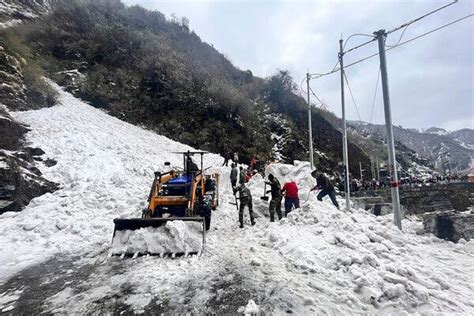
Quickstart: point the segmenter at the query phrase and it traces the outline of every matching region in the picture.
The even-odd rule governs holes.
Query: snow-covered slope
[[[474,308],[474,241],[453,243],[440,240],[433,236],[421,234],[421,223],[414,219],[403,221],[404,232],[400,232],[392,224],[391,216],[375,217],[362,210],[343,212],[337,210],[327,201],[319,202],[307,189],[313,185],[308,164],[286,165],[272,165],[268,172],[274,173],[282,182],[291,178],[299,184],[302,207],[279,222],[270,224],[266,216],[268,205],[258,198],[263,192],[263,179],[258,175],[249,182],[258,219],[255,227],[247,224],[244,229],[238,229],[238,217],[228,179],[229,169],[219,167],[223,159],[216,155],[209,155],[208,164],[222,173],[220,208],[214,212],[206,250],[201,258],[193,257],[173,260],[156,257],[142,257],[122,261],[108,257],[114,217],[140,215],[154,173],[166,160],[178,165],[181,160],[170,153],[190,148],[166,138],[123,122],[74,98],[70,94],[60,91],[60,105],[46,109],[16,113],[16,119],[32,126],[26,138],[35,145],[43,148],[48,156],[58,161],[56,166],[42,169],[46,177],[61,184],[62,189],[35,199],[22,213],[0,215],[0,284],[27,266],[38,263],[56,254],[64,258],[80,256],[81,260],[72,259],[71,270],[65,274],[76,276],[73,281],[55,284],[42,304],[42,311],[65,314],[99,313],[124,310],[179,313],[192,312],[198,314],[206,312],[223,313],[257,310],[278,314],[291,312],[297,315],[312,314],[439,313],[474,314]],[[13,312],[23,290],[30,285],[24,284],[13,292],[0,293],[0,310]],[[80,272],[84,266],[94,270],[86,274]]]
[[[0,29],[10,27],[22,22],[22,21],[35,19],[51,10],[52,5],[58,0],[25,0],[21,1],[15,0],[0,0]]]
[[[153,172],[160,169],[165,161],[180,165],[182,159],[171,152],[187,150],[191,148],[119,120],[80,101],[67,93],[61,92],[60,105],[36,111],[17,112],[14,116],[19,121],[31,126],[32,131],[27,134],[27,140],[43,148],[47,156],[58,161],[57,165],[41,170],[46,178],[55,179],[63,188],[52,194],[47,194],[31,201],[27,209],[20,213],[6,213],[1,217],[0,280],[4,280],[5,276],[56,252],[92,251],[110,243],[113,227],[112,218],[124,216],[140,216],[153,178]],[[215,154],[208,157],[208,164],[215,164],[222,159]]]

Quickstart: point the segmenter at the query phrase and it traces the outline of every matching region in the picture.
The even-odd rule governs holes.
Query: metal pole
[[[308,72],[306,77],[307,85],[307,94],[308,112],[308,116],[309,136],[309,150],[310,168],[312,169],[314,168],[313,151],[313,147],[312,126],[311,112],[310,93],[310,84],[309,86],[310,79],[310,75]]]
[[[444,157],[445,154],[443,152],[440,157],[441,159],[441,163],[443,171],[444,176],[446,176],[447,173],[446,170],[445,162]]]
[[[374,173],[375,168],[373,163],[373,159],[374,158],[370,157],[371,169],[371,178],[372,178],[371,180],[375,179],[375,171]]]
[[[361,181],[363,181],[363,175],[361,162],[359,162],[360,176]]]
[[[377,157],[376,160],[376,180],[379,181],[380,181],[380,177],[379,162]]]
[[[449,174],[450,176],[452,173],[452,168],[450,156],[450,153],[447,153],[448,160]]]
[[[386,35],[385,30],[379,30],[378,32],[374,32],[378,40],[381,74],[382,87],[385,119],[387,144],[389,157],[389,167],[388,169],[390,177],[390,181],[394,218],[394,222],[400,230],[402,229],[401,222],[401,218],[399,194],[399,185],[395,152],[393,132],[390,102],[387,69],[385,49],[385,43]]]
[[[350,211],[350,193],[349,170],[348,156],[347,135],[347,131],[345,111],[345,106],[344,83],[344,78],[343,55],[343,41],[341,38],[339,41],[340,47],[339,58],[341,81],[341,96],[342,116],[343,126],[342,130],[343,146],[343,159],[344,169],[345,187],[346,209]]]

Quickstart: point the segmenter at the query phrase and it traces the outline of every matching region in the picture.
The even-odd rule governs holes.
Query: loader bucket
[[[169,217],[165,218],[148,218],[114,219],[114,229],[111,254],[116,255],[124,256],[152,255],[169,256],[173,257],[194,254],[202,254],[205,248],[206,232],[205,221],[203,217]]]

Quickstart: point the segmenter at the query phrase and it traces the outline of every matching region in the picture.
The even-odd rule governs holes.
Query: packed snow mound
[[[154,254],[182,254],[197,253],[201,251],[202,245],[202,231],[203,227],[202,223],[194,222],[187,222],[176,220],[167,222],[158,228],[148,227],[135,230],[130,230],[116,231],[113,239],[111,253],[119,255],[126,254],[130,254],[134,255],[138,253],[143,254],[149,253]]]
[[[248,304],[245,307],[243,311],[243,314],[247,316],[258,315],[259,310],[258,306],[253,300],[249,300]]]

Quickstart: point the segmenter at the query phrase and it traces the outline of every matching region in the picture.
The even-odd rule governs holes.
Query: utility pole
[[[399,185],[395,152],[393,132],[390,101],[389,93],[388,80],[385,46],[386,34],[385,30],[380,30],[374,33],[377,37],[378,41],[381,75],[384,109],[386,129],[386,134],[389,159],[389,169],[391,191],[394,217],[394,222],[400,230],[402,229],[401,222],[401,218],[399,194]]]
[[[308,71],[306,78],[307,84],[307,94],[308,112],[308,116],[309,136],[309,151],[310,167],[312,171],[314,167],[313,152],[313,148],[312,127],[311,111],[310,94],[310,83],[309,85],[310,79],[310,75]]]
[[[375,179],[375,169],[373,161],[373,157],[371,155],[370,159],[371,167],[371,180],[374,179]]]
[[[380,181],[380,177],[379,162],[377,157],[376,160],[376,180],[379,181]]]
[[[453,174],[452,173],[452,167],[451,163],[450,154],[451,153],[447,152],[448,165],[449,169],[449,175]]]
[[[347,130],[345,112],[345,106],[344,83],[344,77],[343,56],[344,52],[343,51],[343,41],[341,38],[339,41],[340,47],[339,58],[341,81],[341,94],[342,116],[343,126],[342,130],[343,142],[343,155],[344,173],[346,206],[346,210],[350,210],[350,193],[349,170],[348,158],[347,135]]]
[[[360,161],[359,163],[360,175],[361,183],[363,180],[363,174],[362,165]]]

